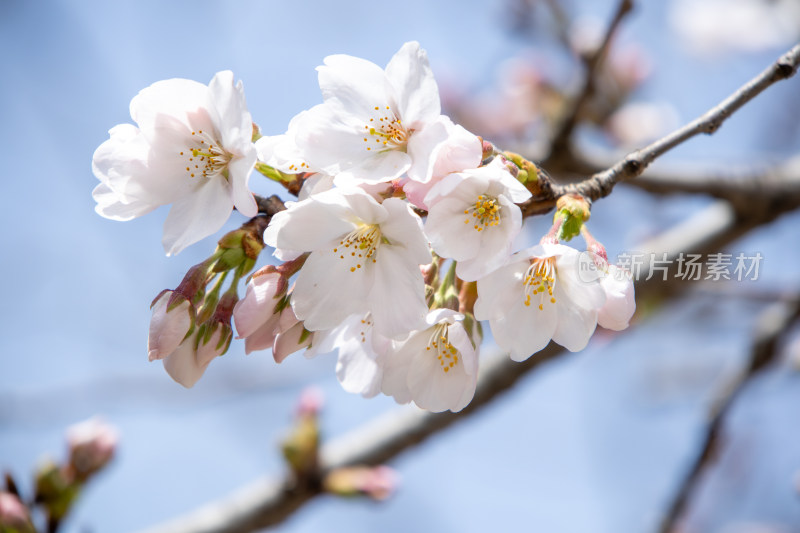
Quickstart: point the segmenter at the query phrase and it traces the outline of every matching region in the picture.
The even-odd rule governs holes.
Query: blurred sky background
[[[218,70],[231,69],[244,85],[250,111],[265,135],[283,133],[291,116],[321,101],[314,68],[330,53],[348,53],[384,65],[405,41],[418,40],[426,50],[444,95],[485,94],[513,67],[531,58],[553,70],[543,74],[568,87],[578,81],[549,44],[550,36],[515,33],[513,1],[417,0],[395,3],[357,1],[200,1],[0,0],[0,47],[4,56],[0,90],[0,143],[4,148],[0,279],[6,280],[0,334],[0,469],[10,469],[29,491],[30,472],[44,455],[64,457],[64,428],[98,413],[119,428],[123,439],[116,460],[86,491],[63,531],[130,532],[173,518],[267,474],[283,472],[277,444],[290,422],[294,403],[305,385],[319,385],[327,398],[322,420],[326,437],[334,437],[396,406],[390,398],[367,400],[343,392],[334,378],[334,356],[309,361],[297,354],[278,367],[267,351],[246,356],[238,341],[191,391],[171,381],[159,363],[148,364],[145,350],[151,300],[161,289],[175,287],[187,269],[213,252],[213,236],[168,259],[159,243],[166,208],[127,224],[106,220],[93,213],[91,155],[114,125],[130,121],[127,104],[139,90],[162,78],[183,77],[207,83]],[[598,333],[588,349],[547,365],[480,412],[396,459],[403,485],[385,504],[318,498],[277,529],[286,532],[338,531],[359,532],[528,530],[567,533],[652,532],[704,430],[710,400],[746,357],[753,320],[764,302],[720,296],[717,291],[695,291],[619,337]],[[618,44],[636,47],[647,59],[649,73],[631,98],[665,105],[664,122],[680,125],[708,109],[764,68],[799,38],[800,13],[789,8],[773,19],[748,17],[749,32],[739,32],[725,10],[755,0],[638,2],[618,36]],[[760,377],[747,390],[730,418],[731,445],[697,497],[692,519],[704,531],[742,532],[747,524],[771,524],[776,532],[800,532],[800,417],[800,375],[785,364]],[[780,83],[746,107],[712,137],[693,139],[664,158],[667,163],[717,168],[759,167],[800,153],[800,79]],[[709,201],[698,197],[659,198],[622,186],[593,209],[592,230],[613,256],[688,215]],[[746,290],[798,292],[798,213],[753,233],[730,250],[764,255],[760,279]],[[578,0],[562,3],[586,28],[603,27],[617,2]],[[546,231],[543,217],[532,222],[531,239]],[[250,182],[259,193],[273,190],[255,174]],[[227,229],[244,221],[235,213]],[[584,138],[609,143],[589,131]]]

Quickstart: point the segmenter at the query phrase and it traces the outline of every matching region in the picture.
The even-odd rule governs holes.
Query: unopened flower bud
[[[213,256],[216,260],[213,270],[215,272],[222,272],[239,268],[241,272],[247,272],[252,269],[260,253],[264,249],[263,233],[268,223],[268,218],[260,216],[254,218],[243,225],[239,229],[229,232],[219,240],[217,250]]]
[[[19,533],[35,533],[35,529],[31,521],[29,511],[16,495],[6,492],[0,492],[0,531],[4,532]]]
[[[288,305],[286,294],[287,278],[279,273],[274,266],[269,265],[254,273],[247,285],[245,296],[234,307],[233,316],[239,338],[245,338],[245,350],[248,354],[253,351],[271,348],[278,333],[281,313]]]
[[[289,435],[282,443],[282,451],[285,458],[298,480],[304,480],[314,475],[318,464],[318,454],[320,439],[318,420],[318,413],[321,406],[321,393],[312,389],[307,389],[303,393],[299,402],[295,425]]]
[[[77,480],[84,481],[107,465],[114,455],[119,439],[117,430],[96,417],[67,428],[67,438],[69,449],[69,468]]]
[[[580,195],[574,194],[567,194],[558,198],[556,206],[557,210],[554,216],[554,224],[560,224],[558,235],[559,240],[569,241],[580,233],[583,225],[590,217],[591,207],[589,201]]]
[[[359,466],[339,468],[329,473],[323,481],[323,486],[326,492],[340,496],[348,497],[365,496],[375,500],[385,500],[394,493],[398,484],[398,474],[388,466],[381,465],[376,467]]]
[[[161,293],[152,304],[152,313],[148,338],[148,355],[150,361],[162,359],[172,353],[181,343],[193,326],[195,312],[191,303],[182,295],[174,291],[166,290]]]

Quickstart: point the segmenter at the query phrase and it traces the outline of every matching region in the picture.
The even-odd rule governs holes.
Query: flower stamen
[[[426,347],[426,351],[433,351],[437,354],[437,358],[444,373],[447,374],[459,361],[458,351],[449,341],[449,324],[442,323],[434,327],[430,338]]]
[[[189,147],[184,151],[180,151],[179,155],[188,159],[186,170],[190,178],[194,178],[199,175],[205,178],[212,178],[220,174],[227,179],[227,168],[229,163],[233,156],[221,147],[220,143],[201,130],[191,132],[193,142],[196,147]]]
[[[464,220],[465,224],[473,223],[473,229],[480,232],[489,227],[500,225],[500,216],[501,206],[497,198],[484,195],[479,195],[473,205],[464,210],[465,216],[471,213],[472,218],[468,218]]]
[[[385,114],[380,110],[380,106],[375,106],[374,110],[379,112],[376,116],[369,119],[369,123],[364,126],[365,134],[362,141],[367,144],[366,148],[369,152],[374,148],[381,150],[394,150],[405,151],[411,134],[413,133],[413,129],[407,129],[395,112],[391,110],[390,106],[385,106]]]
[[[539,310],[544,310],[545,294],[546,291],[550,303],[553,304],[557,301],[554,295],[554,291],[557,279],[557,273],[555,263],[555,257],[549,257],[545,258],[533,258],[530,265],[526,271],[523,280],[524,289],[523,293],[525,306],[531,306],[531,296],[539,295]]]
[[[362,223],[352,231],[339,241],[339,245],[333,249],[333,253],[339,253],[339,259],[349,259],[351,262],[350,272],[354,272],[362,268],[362,264],[370,261],[375,264],[378,247],[383,240],[379,225],[363,224]],[[346,249],[350,254],[344,252],[340,247]]]

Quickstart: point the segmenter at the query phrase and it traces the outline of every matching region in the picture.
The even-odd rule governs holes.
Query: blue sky
[[[23,479],[44,454],[63,455],[63,428],[98,412],[120,428],[123,440],[117,461],[84,496],[66,530],[133,531],[188,511],[263,475],[282,472],[276,448],[300,389],[309,383],[322,387],[328,399],[324,423],[327,436],[337,435],[394,406],[390,399],[365,400],[341,392],[333,376],[333,360],[294,358],[277,367],[267,352],[245,357],[240,343],[215,363],[195,389],[183,390],[158,365],[146,363],[145,347],[150,301],[163,288],[175,286],[187,268],[205,258],[215,247],[212,237],[169,259],[159,244],[165,209],[125,224],[102,219],[93,212],[91,155],[113,125],[129,121],[128,102],[140,89],[163,78],[184,77],[207,83],[218,70],[231,69],[244,85],[251,113],[266,135],[282,133],[292,115],[321,101],[314,68],[331,53],[350,53],[383,65],[406,40],[418,40],[427,49],[435,75],[479,88],[496,74],[499,62],[531,44],[505,31],[503,2],[413,0],[401,3],[305,1],[140,1],[134,2],[6,0],[0,4],[0,46],[5,52],[0,98],[5,191],[0,200],[3,251],[0,272],[6,282],[0,346],[0,465]],[[478,531],[518,527],[563,532],[646,531],[655,521],[702,426],[709,390],[744,354],[748,318],[758,310],[745,304],[707,317],[702,299],[663,309],[665,324],[687,329],[699,315],[706,321],[681,339],[658,338],[659,326],[644,326],[625,335],[595,342],[587,351],[567,357],[532,376],[487,409],[400,458],[395,465],[405,480],[397,497],[380,506],[321,497],[280,528],[286,532],[316,531],[335,523],[345,531],[432,529]],[[622,38],[641,43],[654,58],[654,72],[636,98],[671,101],[683,122],[695,117],[768,64],[780,49],[701,60],[688,55],[663,22],[667,3],[642,6],[627,22]],[[675,151],[672,161],[756,163],[798,150],[797,139],[773,139],[756,123],[780,116],[780,100],[798,91],[796,80],[742,111],[716,137],[699,139]],[[595,235],[620,250],[702,204],[703,200],[664,201],[627,189],[595,208]],[[800,257],[782,244],[798,220],[786,220],[741,245],[771,252],[766,265],[786,265]],[[700,376],[686,384],[676,378],[654,394],[647,385],[681,368]],[[764,274],[774,286],[798,285],[779,267]],[[582,3],[584,12],[605,18],[614,2]],[[800,520],[799,510],[787,502],[777,514]],[[649,215],[632,225],[625,215],[636,208]],[[785,460],[800,469],[796,454]]]

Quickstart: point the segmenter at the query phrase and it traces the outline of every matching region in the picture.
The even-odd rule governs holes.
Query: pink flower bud
[[[66,433],[69,449],[69,466],[77,479],[83,481],[103,468],[113,458],[119,439],[117,430],[98,418],[94,417],[68,428]]]
[[[16,495],[6,492],[0,492],[0,531],[9,531],[21,533],[35,533],[27,507],[22,503]]]
[[[193,325],[194,310],[190,302],[183,296],[171,290],[166,290],[153,303],[153,313],[151,318],[148,342],[148,355],[150,361],[165,358],[177,349]]]
[[[278,330],[280,315],[279,305],[282,297],[285,293],[285,279],[270,265],[254,273],[248,284],[244,298],[237,303],[233,310],[233,318],[240,338],[245,338],[245,349],[248,354],[253,351],[271,348]]]
[[[298,401],[296,413],[298,417],[309,416],[317,416],[321,410],[324,403],[324,397],[322,391],[317,387],[307,387],[302,392],[299,400]]]
[[[398,474],[388,466],[381,465],[376,467],[357,466],[337,469],[328,474],[323,482],[325,490],[330,493],[345,497],[358,496],[366,496],[375,500],[384,500],[391,496],[398,486]]]

